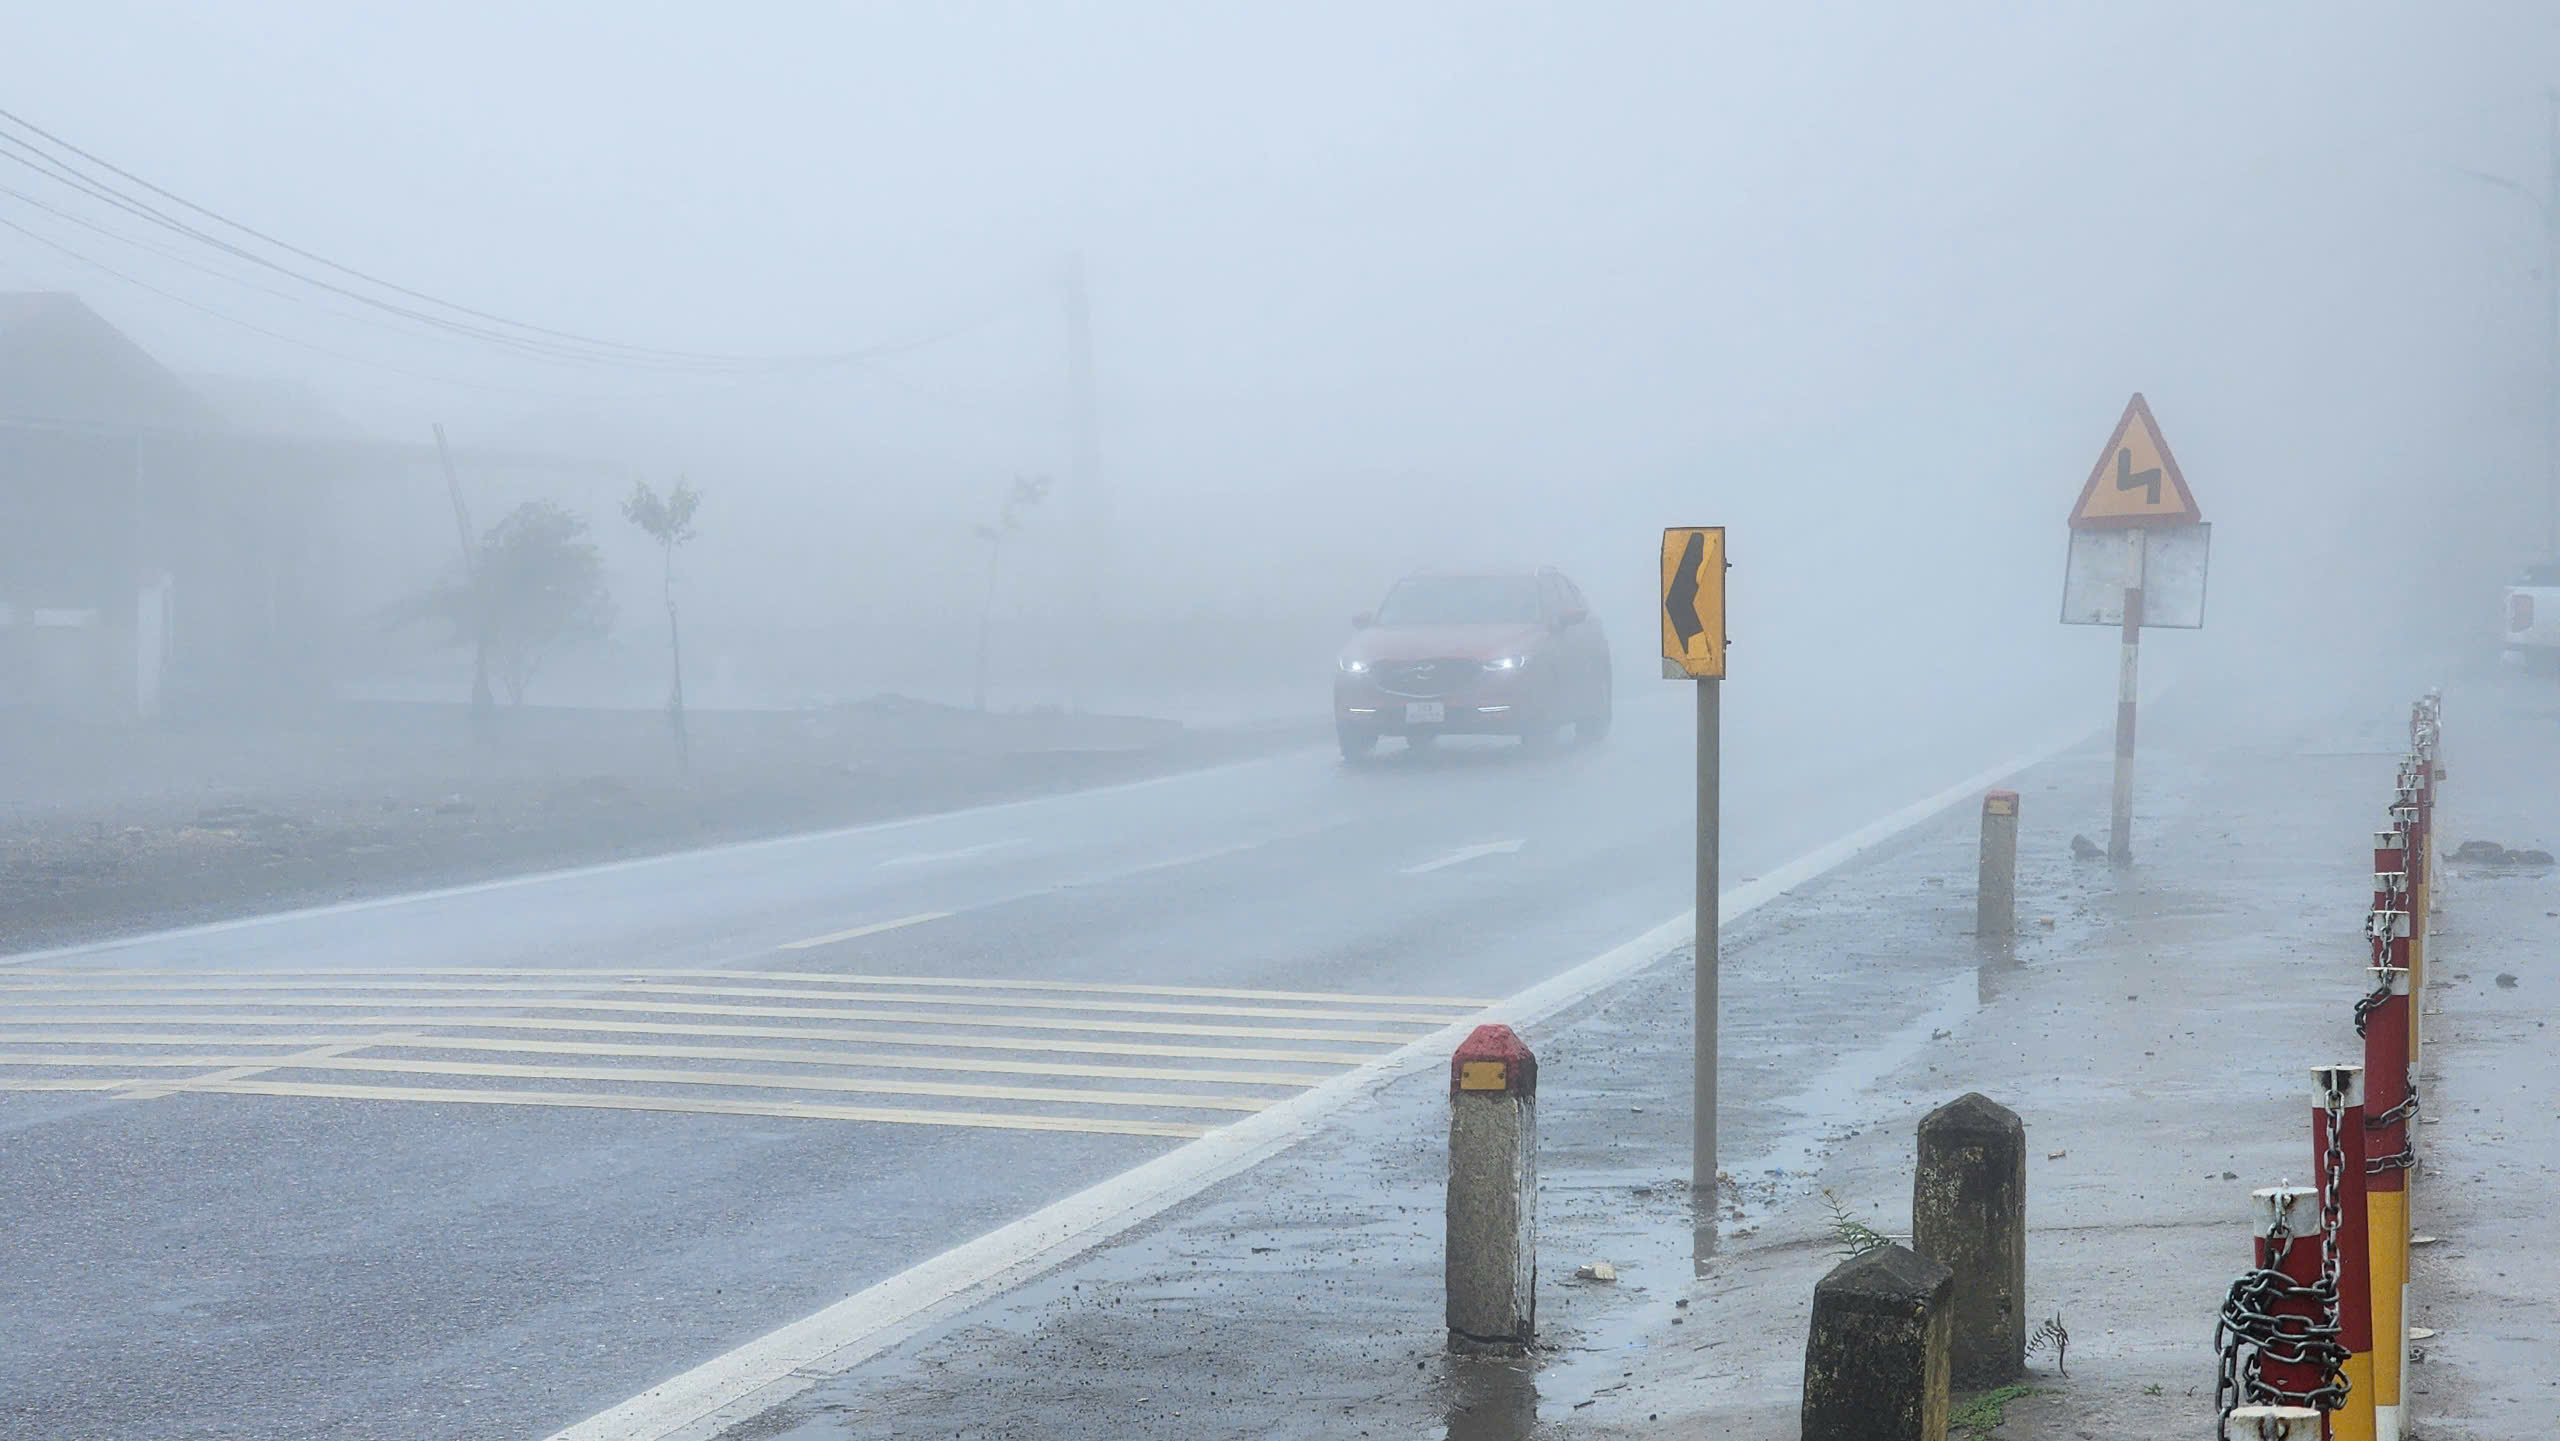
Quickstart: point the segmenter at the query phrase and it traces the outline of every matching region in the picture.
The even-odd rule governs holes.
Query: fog
[[[870,355],[869,359],[709,377],[617,364],[548,362],[413,324],[165,235],[12,165],[8,185],[189,263],[0,197],[0,289],[71,290],[181,374],[289,383],[350,433],[417,446],[440,421],[465,451],[558,456],[561,468],[464,465],[479,523],[535,496],[580,509],[606,541],[623,617],[602,660],[563,666],[549,698],[647,703],[658,683],[653,555],[613,511],[632,478],[690,477],[707,499],[680,583],[712,704],[897,690],[960,697],[984,579],[983,523],[1018,474],[1058,481],[1008,546],[997,603],[999,704],[1106,704],[1200,715],[1316,711],[1344,621],[1409,566],[1557,563],[1599,598],[1631,686],[1651,685],[1653,536],[1667,523],[1731,526],[1735,701],[1874,718],[1876,702],[1956,717],[1987,694],[2046,693],[2105,716],[2113,638],[2054,624],[2067,508],[2130,391],[2147,394],[2217,535],[2208,629],[2155,642],[2158,664],[2281,673],[2312,689],[2410,648],[2475,644],[2498,582],[2545,525],[2541,231],[2530,203],[2460,172],[2540,178],[2557,18],[2548,5],[765,6],[733,11],[594,3],[356,7],[285,0],[255,7],[95,4],[18,7],[0,70],[13,112],[163,188],[315,254],[488,314],[631,345],[752,356]],[[384,683],[422,675],[361,617],[451,562],[452,525],[437,472],[414,458],[365,482],[374,549],[343,642]],[[1100,487],[1078,484],[1062,276],[1078,256],[1090,287]]]
[[[1827,1405],[1956,1411],[2013,1435],[2205,1403],[2205,1337],[2270,1180],[2303,1175],[2303,1065],[2363,1057],[2375,1110],[2321,1199],[2355,1257],[2328,1313],[2358,1388],[2408,1321],[2462,1309],[2412,1413],[2548,1416],[2550,1263],[2488,1249],[2531,1201],[2515,1049],[2547,1000],[2560,605],[2501,589],[2560,552],[2560,5],[2551,0],[1621,0],[936,0],[671,4],[661,0],[15,0],[0,29],[0,1437],[258,1436],[267,1441],[1159,1433],[1447,1435],[1815,1435]],[[2092,471],[2139,393],[2213,531],[2203,627],[2141,632],[2139,726],[2122,721],[2118,629],[2061,623],[2069,515]],[[1665,528],[1727,528],[1729,674],[1712,690],[1659,679]],[[1918,1278],[1957,1321],[1839,1368],[1830,1296]],[[2231,1325],[2221,1372],[2381,1411],[2355,1395]],[[2417,1138],[2425,1224],[2473,1251],[2451,1272],[2363,1245],[2405,1232]],[[1371,612],[1420,568],[1467,572],[1391,621]],[[2111,1221],[2052,1244],[2055,1211],[2096,1195]],[[2424,1020],[2431,1127],[2410,1126],[2418,1020]],[[2063,1381],[2065,1310],[2104,1363]],[[2034,1271],[2015,1210],[2034,1166]]]

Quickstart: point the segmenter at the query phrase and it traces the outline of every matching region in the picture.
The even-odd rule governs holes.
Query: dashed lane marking
[[[1525,847],[1525,840],[1515,838],[1462,847],[1448,854],[1432,860],[1404,868],[1403,875],[1417,875],[1430,873],[1496,854],[1515,854]]]
[[[791,951],[811,949],[893,931],[950,917],[952,912],[934,911],[861,926],[783,944],[777,949]]]
[[[973,845],[946,851],[917,853],[882,860],[876,863],[876,868],[884,869],[920,865],[936,864],[972,858],[1022,846],[1029,843],[1024,839],[1012,838]]]

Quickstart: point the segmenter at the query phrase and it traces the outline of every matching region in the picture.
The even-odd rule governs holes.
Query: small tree
[[[689,772],[689,741],[683,705],[680,635],[677,606],[671,583],[675,550],[695,537],[693,519],[699,504],[699,495],[681,475],[663,498],[646,481],[635,481],[634,491],[623,503],[623,514],[659,545],[662,555],[662,587],[670,630],[671,686],[667,712],[676,744],[680,770]]]
[[[1051,484],[1046,477],[1015,477],[993,523],[974,526],[975,535],[989,544],[989,567],[979,629],[976,663],[975,706],[981,713],[988,709],[988,676],[991,641],[992,614],[997,595],[1002,543],[1005,537],[1020,528],[1020,513],[1043,502]]]
[[[518,506],[484,534],[465,572],[431,589],[408,612],[412,618],[433,616],[450,626],[453,643],[474,645],[514,706],[522,706],[533,677],[548,656],[565,645],[599,639],[611,628],[612,607],[597,546],[586,538],[587,521],[549,501],[534,501]]]

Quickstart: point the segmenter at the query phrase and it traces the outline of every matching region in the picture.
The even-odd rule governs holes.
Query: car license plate
[[[1439,701],[1417,701],[1406,704],[1405,719],[1407,724],[1439,724],[1445,721],[1444,703]]]

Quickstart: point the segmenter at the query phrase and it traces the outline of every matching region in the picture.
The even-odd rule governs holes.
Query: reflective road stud
[[[2339,1441],[2373,1441],[2375,1430],[2371,1268],[2367,1219],[2364,1069],[2357,1065],[2313,1067],[2312,1095],[2314,1176],[2320,1189],[2321,1227],[2334,1225],[2339,1341],[2348,1354],[2342,1369],[2347,1392],[2344,1405],[2331,1416],[2331,1434]]]
[[[2370,972],[2374,984],[2369,1007],[2357,1022],[2364,1035],[2368,1149],[2367,1200],[2374,1377],[2375,1434],[2382,1441],[2399,1441],[2407,1343],[2406,1315],[2409,1214],[2407,1190],[2411,1109],[2406,1105],[2411,1077],[2407,1061],[2408,972],[2396,967],[2374,967]]]
[[[1517,1355],[1534,1340],[1537,1188],[1535,1102],[1536,1058],[1506,1025],[1478,1026],[1456,1050],[1451,1063],[1450,1165],[1445,1234],[1446,1321],[1450,1351]]]

